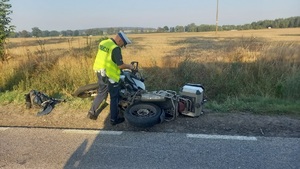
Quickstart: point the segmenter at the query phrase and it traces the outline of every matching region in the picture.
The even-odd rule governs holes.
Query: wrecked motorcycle
[[[175,91],[170,90],[148,91],[146,89],[143,78],[139,70],[138,62],[130,62],[134,66],[134,70],[122,70],[120,81],[121,88],[120,93],[119,105],[119,109],[123,114],[128,123],[134,126],[141,127],[150,127],[156,124],[160,123],[164,121],[170,121],[176,119],[178,116],[180,114],[192,117],[197,117],[201,115],[203,110],[203,104],[205,103],[204,94],[204,87],[200,84],[194,84],[188,83],[181,87],[179,93]],[[94,83],[95,84],[89,84],[78,88],[73,94],[73,96],[84,98],[91,97],[95,96],[97,94],[98,84]]]

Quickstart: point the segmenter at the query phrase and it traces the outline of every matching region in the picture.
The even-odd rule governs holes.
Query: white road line
[[[188,138],[192,138],[209,139],[217,139],[230,140],[234,140],[251,141],[257,141],[257,138],[252,136],[239,136],[221,135],[217,135],[199,134],[186,134],[187,139]],[[64,133],[68,133],[83,134],[92,134],[96,135],[100,134],[107,135],[119,135],[123,134],[123,131],[116,131],[98,130],[83,130],[69,129],[65,129],[61,131]],[[0,127],[0,131],[4,131],[10,129],[10,127]]]
[[[77,130],[67,129],[69,130],[64,130],[61,132],[66,133],[70,133],[85,134],[98,134],[113,135],[120,135],[124,132],[122,131],[114,131],[98,130]]]
[[[4,131],[10,128],[8,127],[0,127],[0,131]]]
[[[189,138],[195,138],[210,139],[218,139],[233,140],[237,140],[252,141],[257,141],[257,138],[256,137],[242,136],[237,136],[221,135],[214,135],[198,134],[187,134],[185,135]]]

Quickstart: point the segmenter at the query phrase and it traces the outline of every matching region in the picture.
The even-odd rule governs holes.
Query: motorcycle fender
[[[132,78],[135,83],[140,89],[145,90],[146,90],[145,84],[141,81],[134,78]]]
[[[166,101],[165,97],[158,95],[154,93],[143,93],[141,96],[141,101],[146,102],[162,102]]]

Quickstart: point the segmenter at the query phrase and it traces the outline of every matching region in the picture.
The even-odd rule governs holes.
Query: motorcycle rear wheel
[[[156,124],[160,123],[161,119],[162,112],[161,108],[154,104],[150,103],[137,103],[139,104],[134,104],[127,108],[124,114],[124,116],[128,122],[130,124],[134,126],[139,127],[145,128],[154,126]]]
[[[75,97],[86,98],[91,97],[93,93],[96,93],[98,88],[99,88],[99,85],[96,83],[92,83],[94,84],[90,84],[83,86],[79,87],[72,95]]]

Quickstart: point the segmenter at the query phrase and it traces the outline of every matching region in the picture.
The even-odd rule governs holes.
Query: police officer
[[[96,120],[98,116],[97,109],[107,96],[109,92],[110,96],[110,121],[111,125],[115,125],[124,122],[124,117],[118,117],[118,107],[120,86],[119,84],[121,69],[133,69],[133,65],[129,64],[125,64],[122,59],[122,55],[121,50],[122,47],[126,47],[127,44],[132,44],[128,37],[121,30],[115,37],[104,40],[99,43],[98,50],[94,64],[92,69],[97,73],[99,87],[97,96],[95,98],[89,111],[87,116],[91,119]]]

